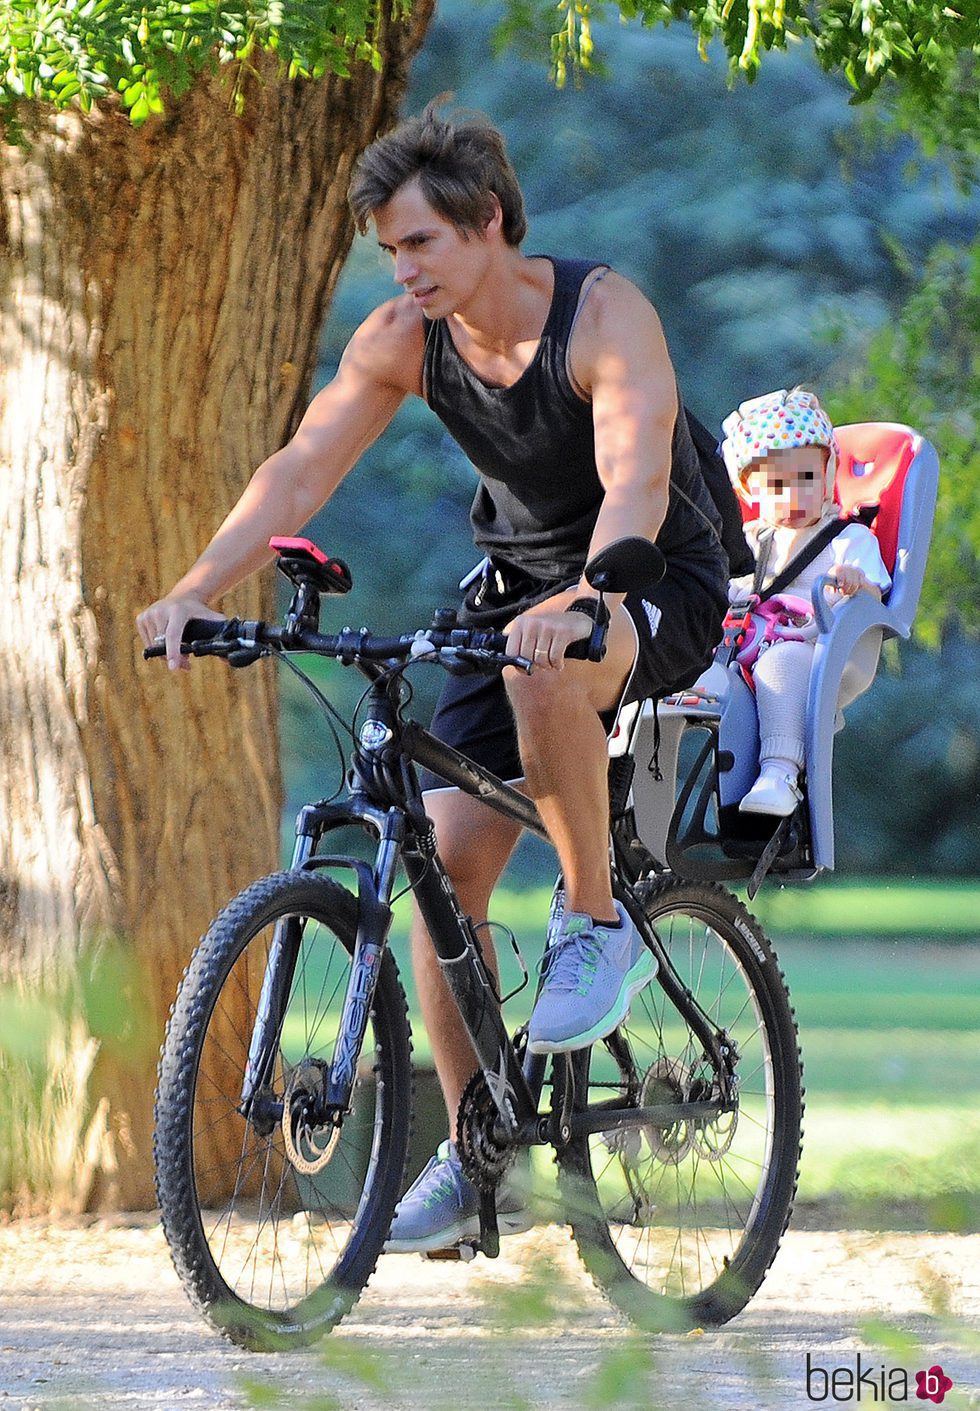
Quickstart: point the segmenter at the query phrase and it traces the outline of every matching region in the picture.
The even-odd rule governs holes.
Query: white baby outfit
[[[801,769],[805,761],[805,723],[810,671],[814,649],[814,642],[785,640],[773,643],[761,652],[753,668],[760,730],[760,760],[786,760]],[[837,565],[846,564],[860,568],[869,580],[886,593],[892,581],[882,560],[876,536],[865,525],[851,524],[842,529],[783,591],[809,601],[816,580]],[[831,513],[816,524],[797,529],[790,526],[775,526],[766,567],[765,582],[771,581],[835,515]],[[867,688],[874,674],[877,663],[877,642],[870,651],[857,651],[845,671],[839,703],[842,708]],[[753,575],[731,580],[729,595],[732,602],[745,599],[752,591]],[[759,535],[769,527],[761,520],[746,525],[746,538],[756,555],[759,551]]]

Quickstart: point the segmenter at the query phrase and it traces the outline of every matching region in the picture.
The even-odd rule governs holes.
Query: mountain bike
[[[742,1309],[762,1282],[787,1225],[795,1195],[801,1136],[802,1074],[795,1020],[778,960],[760,926],[735,897],[718,886],[674,878],[646,853],[630,821],[630,754],[610,762],[613,889],[657,960],[657,976],[635,999],[627,1022],[590,1048],[550,1057],[527,1052],[525,1024],[510,1034],[474,919],[463,913],[439,854],[417,777],[420,765],[537,835],[545,832],[531,800],[406,717],[408,668],[428,662],[452,671],[532,670],[532,663],[509,657],[502,634],[457,626],[451,610],[440,610],[428,628],[391,638],[348,628],[332,636],[319,632],[321,597],[350,588],[347,568],[304,540],[273,540],[295,594],[282,626],[238,621],[188,623],[184,649],[245,666],[270,655],[298,671],[293,655],[306,652],[356,668],[367,678],[362,724],[353,736],[345,796],[310,804],[299,811],[291,866],[247,886],[218,916],[193,954],[170,1015],[159,1069],[154,1144],[157,1190],[164,1229],[180,1279],[195,1306],[230,1339],[247,1347],[292,1346],[312,1341],[336,1325],[352,1307],[379,1259],[405,1178],[413,1092],[410,1029],[405,995],[388,941],[398,877],[403,869],[473,1046],[477,1068],[456,1115],[456,1140],[464,1171],[480,1193],[480,1236],[462,1254],[499,1254],[495,1191],[520,1152],[549,1146],[557,1164],[561,1212],[596,1283],[637,1325],[653,1331],[724,1323]],[[624,540],[595,556],[585,572],[600,595],[650,583],[659,552],[644,540]],[[373,860],[327,850],[337,829],[354,827],[373,839]],[[581,651],[600,660],[603,630],[597,624]],[[300,674],[326,711],[331,704],[305,672]],[[552,905],[552,923],[563,905],[559,877]]]

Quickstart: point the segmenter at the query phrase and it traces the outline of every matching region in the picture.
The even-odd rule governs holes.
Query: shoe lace
[[[415,1194],[425,1207],[430,1207],[449,1195],[458,1194],[459,1178],[459,1171],[456,1163],[451,1156],[443,1157],[437,1155],[431,1159],[426,1169],[421,1173],[416,1186]]]
[[[540,972],[546,980],[549,991],[569,991],[584,996],[592,985],[603,950],[603,942],[593,927],[584,922],[569,922],[567,931],[545,952],[539,965]]]

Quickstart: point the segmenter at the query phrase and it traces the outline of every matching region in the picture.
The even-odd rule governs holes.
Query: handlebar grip
[[[229,624],[230,619],[197,619],[191,618],[185,623],[182,633],[181,647],[190,646],[199,641],[208,641],[219,635]],[[150,647],[144,649],[143,658],[147,660],[166,656],[166,648],[164,643],[155,643]]]
[[[566,659],[585,660],[598,663],[604,659],[606,652],[606,639],[608,624],[595,623],[589,637],[578,640],[570,644],[566,649],[564,655]]]

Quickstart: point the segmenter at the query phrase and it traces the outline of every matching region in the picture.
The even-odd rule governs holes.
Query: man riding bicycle
[[[542,1053],[575,1050],[608,1033],[624,1019],[633,995],[652,978],[655,962],[611,893],[606,735],[618,706],[687,686],[709,662],[727,605],[728,564],[719,536],[720,521],[700,472],[658,315],[636,287],[601,263],[523,254],[524,201],[499,132],[484,120],[447,121],[433,105],[366,149],[356,168],[349,198],[359,230],[372,226],[404,292],[376,309],[352,335],[334,379],[314,398],[292,440],[263,463],[203,554],[167,595],[139,614],[138,628],[145,645],[164,637],[170,669],[190,667],[180,652],[181,631],[190,617],[217,617],[212,604],[269,559],[269,537],[295,533],[323,505],[410,393],[426,400],[467,453],[481,477],[471,515],[476,545],[486,556],[466,595],[460,621],[506,630],[508,652],[534,661],[534,673],[448,678],[431,726],[436,735],[532,796],[557,852],[564,878],[565,908],[529,1027],[529,1048]],[[465,912],[479,920],[518,838],[518,826],[430,776],[422,781],[440,852]],[[478,1227],[478,1199],[449,1143],[432,1160],[397,1208],[389,1249],[430,1249],[453,1243]],[[474,1069],[473,1051],[417,912],[411,944],[420,1003],[451,1122]],[[605,598],[610,614],[603,662],[565,661],[566,648],[589,636],[600,604],[581,574],[588,557],[618,539],[638,535],[657,542],[668,561],[664,578],[644,591]],[[500,1230],[520,1227],[520,1212],[500,1199]]]

